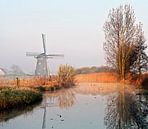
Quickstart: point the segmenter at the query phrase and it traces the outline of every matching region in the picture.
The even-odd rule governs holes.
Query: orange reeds
[[[109,72],[100,72],[102,73],[98,73],[84,74],[76,75],[75,79],[77,83],[78,81],[78,83],[82,82],[97,83],[112,83],[117,82],[117,74]]]
[[[0,81],[0,87],[31,87],[46,86],[52,86],[57,85],[56,77],[50,77],[46,78],[40,77],[28,77],[24,78],[12,79],[5,78],[1,78]]]

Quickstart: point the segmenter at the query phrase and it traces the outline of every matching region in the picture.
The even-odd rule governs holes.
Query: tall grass
[[[40,92],[27,88],[25,89],[24,87],[23,89],[17,88],[3,88],[1,89],[0,90],[0,110],[4,110],[12,108],[16,108],[17,107],[30,105],[35,103],[36,102],[40,101],[42,98],[42,94]]]
[[[74,81],[75,72],[74,68],[72,66],[68,65],[62,65],[59,67],[58,74],[58,85],[61,87],[70,87],[74,85],[75,85],[75,79]]]
[[[26,76],[25,78],[21,78],[21,77],[17,79],[18,78],[14,79],[10,79],[6,77],[0,78],[0,87],[4,87],[2,86],[9,87],[33,87],[44,86],[44,85],[48,86],[52,86],[57,85],[57,82],[55,77],[53,76],[45,78],[43,77],[34,77],[36,76],[32,77],[28,77]],[[19,79],[19,83],[18,81]]]

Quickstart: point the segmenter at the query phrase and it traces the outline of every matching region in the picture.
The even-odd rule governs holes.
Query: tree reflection
[[[42,107],[44,110],[43,116],[42,129],[46,129],[46,116],[48,109],[47,111],[47,107],[55,107],[59,106],[61,108],[67,108],[73,106],[75,102],[76,98],[75,99],[75,94],[73,90],[73,88],[70,88],[66,89],[60,89],[62,90],[55,92],[57,91],[49,93],[45,93],[44,98],[43,105]]]
[[[59,92],[58,101],[58,103],[60,108],[66,108],[70,107],[74,105],[75,101],[76,100],[74,91],[72,89],[68,89],[66,90],[62,90],[60,94]]]
[[[118,92],[109,96],[107,102],[106,114],[105,119],[106,128],[109,129],[147,129],[148,127],[148,123],[146,119],[147,115],[148,108],[147,97],[146,95],[137,95],[133,92],[129,91],[128,87],[127,87],[123,85],[119,85],[117,90]]]
[[[62,89],[56,92],[49,93],[45,94],[46,98],[46,102],[47,100],[46,104],[49,108],[50,107],[54,105],[55,106],[59,106],[61,108],[67,108],[73,106],[76,100],[75,96],[75,92],[73,88],[65,88],[67,89]]]

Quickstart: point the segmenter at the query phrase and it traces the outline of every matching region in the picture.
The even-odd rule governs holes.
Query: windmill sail
[[[48,70],[49,72],[47,64],[47,59],[52,58],[58,57],[62,57],[65,55],[61,54],[46,54],[46,43],[45,45],[46,41],[45,34],[42,34],[43,46],[43,50],[45,50],[41,53],[28,52],[27,51],[26,56],[32,56],[37,59],[36,70],[35,71],[35,75],[40,76],[48,76],[49,75]]]
[[[64,55],[62,54],[49,54],[45,56],[49,57],[64,57]]]
[[[38,56],[42,53],[35,52],[26,52],[26,56]]]
[[[46,55],[46,51],[45,38],[45,34],[42,34],[43,46],[45,56]]]

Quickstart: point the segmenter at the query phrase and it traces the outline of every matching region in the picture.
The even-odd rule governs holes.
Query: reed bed
[[[45,87],[51,87],[56,86],[58,85],[57,81],[57,77],[55,76],[53,77],[44,78],[42,77],[34,77],[18,78],[12,79],[4,78],[0,78],[0,87],[27,87],[34,88],[43,86],[43,87],[47,86]]]
[[[116,73],[108,72],[101,72],[99,73],[82,74],[79,74],[75,76],[76,81],[79,83],[117,83],[118,82],[117,75]]]

